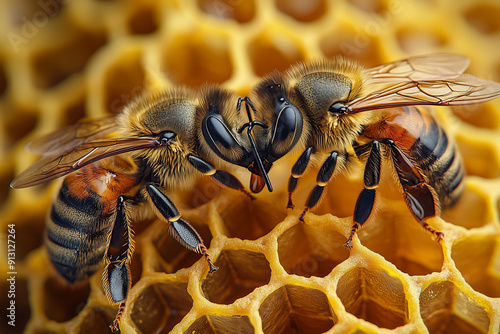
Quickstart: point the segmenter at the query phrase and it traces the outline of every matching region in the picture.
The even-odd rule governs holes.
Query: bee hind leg
[[[388,145],[391,149],[392,157],[400,182],[402,186],[406,202],[409,209],[416,219],[426,230],[435,235],[438,241],[442,240],[444,236],[442,232],[435,230],[426,223],[426,219],[440,215],[440,204],[438,196],[434,189],[426,183],[425,179],[418,169],[414,165],[396,145],[392,140],[388,140]]]
[[[426,221],[428,218],[436,216],[439,211],[439,202],[436,192],[428,185],[424,183],[417,186],[407,189],[403,186],[407,204],[415,218],[424,228],[435,236],[438,241],[442,240],[445,235],[441,232],[436,230],[428,225]]]
[[[114,321],[110,326],[111,330],[115,332],[119,330],[119,324],[121,317],[125,310],[127,296],[131,286],[131,280],[130,263],[134,249],[133,234],[125,208],[127,200],[125,196],[119,196],[117,200],[116,212],[112,229],[108,239],[107,249],[104,258],[106,265],[102,275],[103,289],[109,300],[113,303],[120,303],[119,309]]]
[[[192,251],[202,254],[209,265],[209,272],[211,273],[217,270],[218,268],[214,266],[208,253],[201,237],[192,226],[181,218],[179,212],[173,203],[164,192],[154,185],[150,183],[145,186],[145,191],[152,204],[157,216],[162,220],[167,222],[169,233],[182,245]]]

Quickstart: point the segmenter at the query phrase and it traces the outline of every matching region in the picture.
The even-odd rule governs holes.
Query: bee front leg
[[[403,189],[407,205],[418,222],[428,231],[435,235],[438,241],[442,239],[444,234],[430,227],[426,222],[427,219],[436,216],[440,214],[440,202],[438,196],[433,188],[426,183],[425,179],[416,167],[396,145],[393,140],[387,140],[387,145],[391,148],[392,158],[398,177]]]
[[[114,321],[110,326],[111,330],[115,332],[119,330],[119,325],[120,319],[125,309],[126,298],[131,287],[131,280],[130,263],[134,249],[133,234],[126,212],[126,196],[119,196],[117,200],[117,204],[113,227],[108,239],[107,249],[104,258],[106,265],[102,275],[103,289],[107,297],[113,304],[120,303],[119,309]]]
[[[206,161],[200,158],[190,154],[187,156],[187,160],[199,171],[203,174],[211,177],[215,180],[220,184],[226,187],[242,192],[252,200],[256,199],[245,188],[240,181],[233,175],[227,172],[215,169],[215,167]]]
[[[372,141],[370,151],[364,170],[364,188],[358,197],[355,208],[353,219],[354,223],[347,241],[344,245],[345,248],[352,248],[352,240],[358,229],[373,215],[376,195],[376,189],[379,185],[381,169],[381,158],[380,143],[377,141]]]
[[[179,212],[173,203],[164,192],[154,185],[150,183],[145,186],[146,193],[156,213],[159,218],[168,222],[168,229],[171,235],[181,244],[188,249],[195,252],[200,253],[204,256],[209,266],[209,274],[219,269],[213,265],[202,239],[195,229],[187,222],[180,218],[180,214]]]
[[[311,155],[314,151],[314,147],[308,147],[301,155],[293,166],[292,168],[291,175],[289,179],[288,188],[288,201],[287,208],[293,209],[294,207],[292,200],[292,194],[295,189],[297,184],[298,178],[302,176],[306,169],[309,163]]]
[[[337,164],[337,160],[339,155],[337,151],[332,151],[321,167],[318,173],[316,181],[317,185],[315,187],[311,192],[307,200],[306,205],[302,213],[299,218],[300,221],[304,221],[304,217],[308,210],[314,207],[318,203],[322,196],[324,189],[326,185],[330,180],[335,170]]]

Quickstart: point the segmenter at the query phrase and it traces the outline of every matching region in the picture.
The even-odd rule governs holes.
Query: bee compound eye
[[[215,116],[209,116],[204,119],[202,126],[202,130],[203,136],[210,148],[223,159],[232,163],[239,164],[240,160],[243,155],[242,148],[235,138],[233,134],[224,122],[224,121]]]
[[[166,145],[177,135],[173,132],[169,131],[164,131],[166,132],[161,133],[159,139],[159,140],[162,145]]]
[[[333,103],[328,110],[330,112],[336,115],[340,115],[345,113],[347,111],[347,107],[346,109],[344,102],[339,101],[334,103]]]
[[[280,110],[274,126],[274,134],[270,149],[271,156],[276,160],[291,150],[302,133],[302,127],[303,123],[302,116],[298,108],[293,105],[290,105]]]

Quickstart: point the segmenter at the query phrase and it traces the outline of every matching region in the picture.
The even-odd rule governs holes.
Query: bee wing
[[[455,78],[450,79],[423,81],[412,81],[404,83],[386,85],[383,89],[376,89],[374,92],[354,100],[346,105],[348,110],[347,113],[355,113],[369,110],[386,108],[391,107],[417,105],[460,105],[482,103],[494,99],[500,95],[500,83],[478,78],[468,74],[461,74]]]
[[[455,54],[434,54],[414,57],[374,67],[367,71],[372,83],[376,84],[379,83],[432,80],[447,79],[456,77],[464,72],[469,65],[470,61],[467,57]]]
[[[57,155],[73,151],[73,150],[82,145],[103,137],[114,132],[118,129],[118,123],[115,116],[80,122],[79,123],[64,127],[56,131],[34,139],[27,143],[26,150],[36,154],[44,154]]]
[[[156,139],[150,138],[124,138],[118,139],[102,140],[88,143],[81,145],[74,150],[60,155],[47,154],[14,179],[10,186],[14,188],[21,188],[28,187],[40,184],[68,174],[96,161],[112,156],[128,152],[144,149],[153,148],[160,145]]]

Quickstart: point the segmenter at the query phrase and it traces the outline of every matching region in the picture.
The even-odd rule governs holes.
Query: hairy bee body
[[[18,176],[10,185],[16,188],[28,187],[67,175],[52,205],[46,229],[46,244],[50,260],[61,275],[71,283],[88,278],[104,264],[102,277],[103,289],[111,303],[120,303],[119,310],[111,329],[117,331],[131,284],[130,264],[134,250],[132,223],[139,217],[154,214],[166,224],[171,236],[188,249],[202,254],[209,266],[210,273],[217,269],[212,263],[202,239],[193,227],[181,218],[181,214],[167,194],[193,185],[199,177],[208,176],[222,185],[242,192],[253,198],[230,172],[221,169],[233,169],[236,165],[252,169],[259,157],[250,143],[251,133],[242,133],[242,129],[256,125],[246,120],[252,113],[240,114],[240,101],[234,92],[213,86],[207,86],[197,92],[182,88],[141,96],[133,101],[117,116],[83,122],[60,130],[31,142],[26,146],[33,152],[43,154],[42,158]]]
[[[65,178],[57,195],[53,202],[47,222],[45,242],[49,257],[57,271],[67,280],[72,283],[86,279],[102,267],[102,260],[106,249],[109,232],[113,222],[114,210],[118,196],[128,193],[137,182],[135,178],[122,173],[103,168],[101,161],[96,163],[86,166]]]
[[[293,208],[292,194],[296,188],[298,180],[305,172],[310,162],[320,162],[315,186],[310,193],[299,220],[303,221],[306,213],[320,201],[326,184],[334,177],[349,168],[353,151],[364,164],[363,189],[358,197],[353,216],[354,224],[345,246],[351,248],[351,242],[358,228],[374,216],[377,192],[380,181],[383,159],[387,160],[395,173],[396,181],[410,211],[421,225],[441,239],[443,234],[429,227],[426,220],[439,215],[441,207],[447,207],[455,202],[463,189],[464,169],[460,155],[451,139],[433,117],[422,109],[417,109],[422,105],[450,106],[486,102],[500,96],[500,84],[463,73],[470,62],[463,56],[448,54],[436,54],[405,59],[367,69],[341,57],[334,59],[297,64],[284,74],[274,73],[264,78],[252,90],[249,95],[257,107],[255,118],[266,125],[256,133],[256,141],[267,171],[272,167],[273,163],[299,147],[304,150],[292,167],[288,187],[288,208]],[[258,174],[251,178],[251,190],[258,193],[264,186]]]

